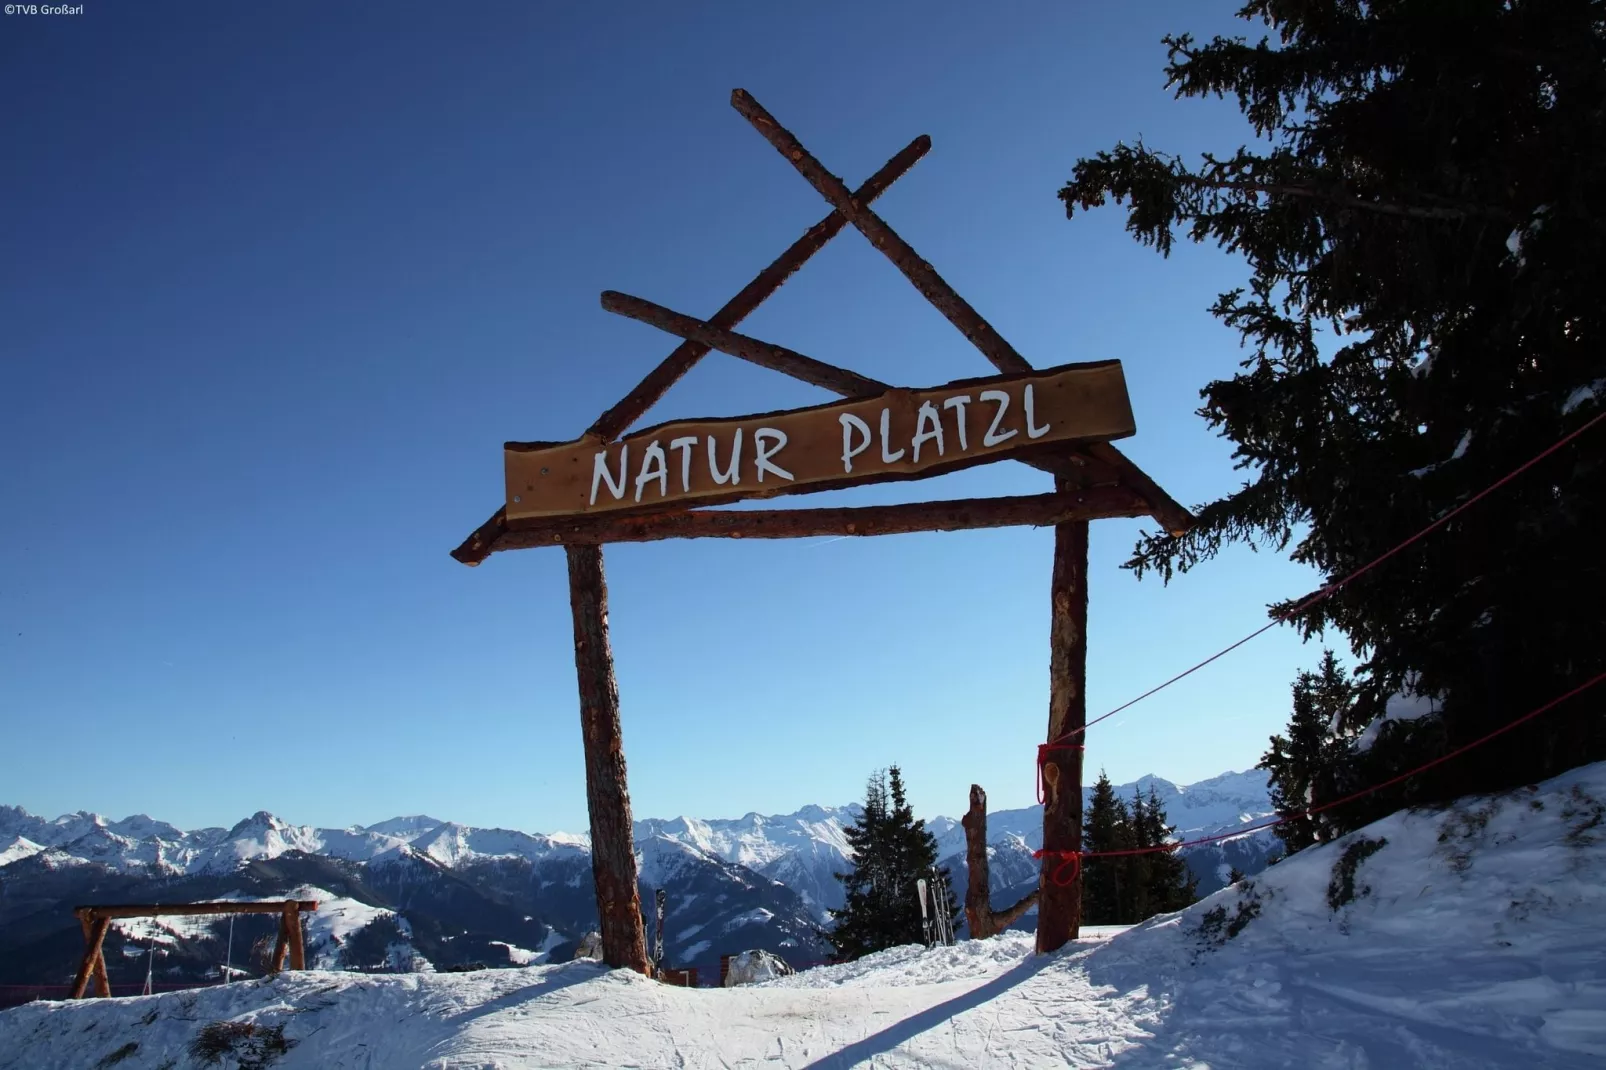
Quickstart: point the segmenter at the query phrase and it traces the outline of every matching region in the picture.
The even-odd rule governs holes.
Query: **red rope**
[[[1176,851],[1180,849],[1236,838],[1315,815],[1375,793],[1451,760],[1532,720],[1606,679],[1606,672],[1601,672],[1573,689],[1518,718],[1470,742],[1397,776],[1338,799],[1250,827],[1160,846],[1100,852],[1036,851],[1033,858],[1077,856],[1079,865],[1068,880],[1074,880],[1082,858],[1117,857]],[[1067,863],[1063,862],[1049,878],[1063,888],[1059,878]]]
[[[1042,772],[1049,752],[1055,750],[1086,750],[1084,745],[1056,742],[1051,742],[1038,745],[1037,774],[1037,802],[1043,805],[1046,797],[1044,791]]]
[[[1051,745],[1061,743],[1082,733],[1088,728],[1125,710],[1190,675],[1327,597],[1437,529],[1479,501],[1568,444],[1606,418],[1606,412],[1602,412],[1537,455],[1402,542],[1343,578],[1325,586],[1258,629],[1198,663],[1138,696],[1051,741]]]
[[[1062,860],[1049,876],[1050,881],[1058,887],[1065,888],[1071,887],[1080,875],[1081,861],[1082,857],[1094,857],[1075,851],[1060,851],[1040,850],[1033,853],[1033,858],[1056,857]],[[1069,876],[1065,876],[1066,869],[1070,871]]]

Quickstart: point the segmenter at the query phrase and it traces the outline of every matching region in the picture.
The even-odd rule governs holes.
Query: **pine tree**
[[[1139,851],[1143,853],[1088,858],[1084,861],[1082,915],[1084,924],[1135,924],[1157,914],[1181,909],[1195,901],[1197,882],[1182,859],[1172,851],[1150,850],[1171,843],[1174,830],[1169,826],[1164,806],[1152,786],[1148,794],[1135,793],[1130,807],[1114,790],[1107,776],[1101,771],[1084,814],[1083,851],[1095,856],[1108,852]]]
[[[1127,840],[1137,852],[1122,859],[1124,893],[1121,913],[1121,924],[1137,924],[1156,913],[1150,902],[1152,876],[1158,854],[1144,850],[1158,845],[1150,842],[1147,834],[1151,821],[1148,812],[1148,804],[1142,793],[1135,789],[1129,811],[1129,825]]]
[[[1270,772],[1270,798],[1276,812],[1286,819],[1324,801],[1338,798],[1356,781],[1344,724],[1355,699],[1355,687],[1340,667],[1332,651],[1327,650],[1317,672],[1301,671],[1293,687],[1293,710],[1286,736],[1273,736],[1258,766]],[[1335,811],[1286,821],[1275,828],[1289,855],[1314,844],[1336,838],[1340,833]]]
[[[1095,784],[1083,819],[1082,850],[1091,855],[1126,849],[1130,844],[1123,804],[1117,796],[1106,774],[1102,770]],[[1122,859],[1091,857],[1084,860],[1082,874],[1082,920],[1086,925],[1119,924],[1122,914]]]
[[[890,862],[898,891],[893,897],[895,906],[891,932],[899,936],[889,946],[924,941],[919,901],[916,892],[917,882],[923,878],[930,884],[937,880],[950,881],[946,870],[937,871],[938,851],[936,839],[927,829],[923,819],[915,819],[908,803],[900,767],[892,765],[887,772],[891,810],[889,814],[890,842]],[[950,923],[963,911],[955,897],[950,895]],[[933,909],[928,899],[927,910]]]
[[[844,886],[846,900],[842,909],[829,911],[834,925],[824,934],[834,947],[837,961],[847,961],[887,948],[926,941],[916,889],[918,880],[949,879],[946,870],[936,870],[938,844],[921,819],[914,819],[899,766],[894,765],[869,777],[863,811],[857,821],[843,830],[853,854],[853,870],[835,875]],[[956,919],[959,911],[955,897],[950,898]]]
[[[1258,138],[1252,146],[1190,164],[1136,142],[1080,160],[1060,195],[1069,213],[1124,201],[1129,232],[1166,255],[1178,237],[1219,244],[1249,261],[1249,285],[1222,294],[1211,312],[1240,335],[1249,355],[1240,374],[1205,386],[1201,416],[1234,445],[1236,462],[1251,473],[1242,489],[1198,509],[1198,524],[1182,537],[1144,536],[1128,567],[1170,579],[1236,542],[1269,543],[1336,580],[1367,564],[1602,412],[1606,399],[1606,231],[1599,207],[1606,180],[1606,23],[1598,0],[1396,0],[1360,4],[1315,0],[1248,0],[1239,16],[1268,28],[1266,40],[1168,38],[1167,78],[1179,97],[1235,98]],[[1309,635],[1337,627],[1361,660],[1349,728],[1370,725],[1402,691],[1436,698],[1439,716],[1390,724],[1357,764],[1369,784],[1482,736],[1606,669],[1606,558],[1598,548],[1606,517],[1606,429],[1595,428],[1412,547],[1385,560],[1330,597],[1294,612],[1296,601],[1272,608]],[[1333,815],[1342,829],[1399,805],[1524,784],[1606,755],[1606,689],[1592,689],[1484,747]]]
[[[1142,857],[1146,863],[1145,883],[1146,899],[1142,914],[1134,920],[1141,921],[1156,914],[1174,912],[1192,904],[1197,898],[1197,878],[1192,875],[1183,859],[1175,851],[1159,851]],[[1169,824],[1163,804],[1151,784],[1148,797],[1141,809],[1141,817],[1136,819],[1138,844],[1145,847],[1161,847],[1171,842],[1175,831]]]
[[[829,910],[834,925],[823,934],[832,943],[838,961],[848,961],[888,945],[882,942],[881,934],[889,929],[891,906],[888,888],[887,860],[883,845],[888,825],[888,800],[884,773],[877,771],[868,779],[864,803],[858,820],[844,828],[844,837],[853,853],[853,868],[847,873],[834,874],[844,887],[845,901],[842,908]]]

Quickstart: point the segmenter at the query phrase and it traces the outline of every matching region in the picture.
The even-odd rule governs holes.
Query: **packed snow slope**
[[[1301,853],[1178,914],[1039,958],[1019,934],[932,950],[909,947],[747,988],[686,990],[587,963],[461,974],[382,976],[311,972],[157,997],[33,1004],[0,1013],[0,1066],[40,1070],[115,1065],[125,1069],[205,1065],[189,1052],[199,1038],[232,1053],[222,1064],[293,1068],[774,1067],[1039,1067],[1431,1068],[1600,1067],[1606,1050],[1606,763],[1500,797],[1467,799],[1447,810],[1402,812],[1327,846]]]

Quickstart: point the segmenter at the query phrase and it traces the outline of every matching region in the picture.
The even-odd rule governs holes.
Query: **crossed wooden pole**
[[[86,949],[73,983],[70,998],[76,999],[84,996],[92,975],[98,996],[107,998],[111,995],[103,951],[103,944],[112,920],[117,918],[254,914],[278,914],[280,918],[279,932],[271,963],[271,972],[277,973],[284,968],[287,953],[291,970],[305,970],[304,938],[301,923],[301,913],[317,911],[318,902],[309,900],[281,901],[223,901],[182,904],[151,904],[79,906],[73,910],[80,922],[86,942]]]
[[[1113,445],[1101,442],[1044,448],[1019,459],[1054,476],[1054,494],[849,508],[711,511],[677,507],[645,515],[597,515],[509,520],[502,508],[452,552],[462,564],[477,565],[495,551],[564,545],[568,560],[597,897],[605,962],[649,972],[631,834],[631,816],[620,728],[617,685],[609,639],[601,544],[695,537],[782,538],[822,535],[865,536],[932,530],[956,530],[1029,524],[1056,528],[1051,593],[1050,711],[1047,736],[1051,741],[1086,724],[1085,691],[1088,521],[1106,517],[1152,516],[1168,531],[1178,534],[1192,525],[1192,516]],[[833,209],[711,317],[703,321],[626,294],[604,292],[603,309],[656,326],[684,340],[628,394],[595,421],[582,438],[600,445],[619,437],[710,350],[717,350],[851,398],[872,397],[890,390],[889,385],[733,329],[846,225],[858,230],[1003,374],[1029,373],[1032,366],[869,206],[930,149],[929,137],[916,138],[854,192],[824,166],[745,90],[733,91],[731,104],[828,202]],[[1082,751],[1055,748],[1043,756],[1044,850],[1060,852],[1080,849]],[[1080,912],[1080,880],[1063,887],[1041,877],[1037,948],[1051,951],[1076,936]]]

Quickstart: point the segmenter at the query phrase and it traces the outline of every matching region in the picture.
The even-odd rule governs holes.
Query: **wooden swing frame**
[[[69,998],[78,999],[84,996],[92,975],[98,996],[105,998],[111,995],[102,945],[112,920],[122,918],[256,914],[278,914],[281,922],[269,972],[278,973],[284,968],[287,953],[291,970],[305,970],[304,936],[301,924],[302,914],[317,911],[319,902],[310,900],[285,900],[281,901],[222,901],[181,904],[152,904],[80,906],[73,908],[83,930],[86,946]]]

